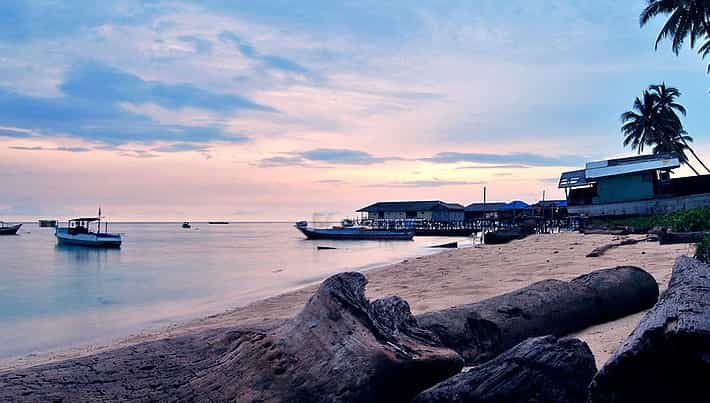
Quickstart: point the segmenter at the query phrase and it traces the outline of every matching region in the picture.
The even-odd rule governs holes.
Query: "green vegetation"
[[[698,243],[696,247],[696,251],[695,258],[705,263],[710,263],[710,234],[706,234],[702,242]]]
[[[676,232],[683,232],[706,231],[710,230],[710,207],[704,207],[674,212],[663,215],[623,218],[619,219],[600,219],[592,221],[592,225],[610,228],[629,228],[636,232],[645,232],[655,227],[664,227]]]

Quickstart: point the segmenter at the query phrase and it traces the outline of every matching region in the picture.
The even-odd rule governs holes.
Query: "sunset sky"
[[[437,199],[465,204],[481,200],[483,186],[487,186],[489,200],[539,200],[544,189],[549,199],[565,196],[556,186],[561,171],[582,167],[585,161],[634,153],[622,147],[619,117],[647,85],[663,81],[680,89],[689,116],[683,120],[699,154],[710,158],[710,80],[705,73],[706,63],[691,49],[674,56],[665,42],[654,52],[654,42],[661,19],[641,29],[637,20],[645,2],[609,0],[571,2],[534,0],[436,1],[188,1],[2,0],[0,10],[0,220],[54,218],[93,214],[99,205],[112,220],[174,219],[285,220],[341,217],[378,200]]]

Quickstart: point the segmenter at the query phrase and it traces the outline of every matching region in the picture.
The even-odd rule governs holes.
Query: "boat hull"
[[[314,229],[297,227],[308,239],[331,240],[412,240],[414,233],[413,231],[395,231],[373,230],[345,229]]]
[[[58,232],[54,234],[59,244],[64,245],[69,245],[100,248],[120,248],[122,241],[120,235],[105,236],[94,234],[79,234],[73,235],[68,233]]]
[[[414,232],[415,236],[434,236],[465,237],[470,236],[474,233],[474,229],[425,229],[415,229]]]
[[[17,225],[6,227],[0,228],[0,235],[16,235],[22,224],[17,224]]]

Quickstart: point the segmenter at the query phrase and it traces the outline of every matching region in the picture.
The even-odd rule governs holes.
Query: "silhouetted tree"
[[[657,153],[672,152],[677,155],[681,161],[686,164],[698,175],[698,171],[689,163],[685,151],[688,147],[687,143],[692,140],[683,129],[681,121],[675,111],[685,114],[685,107],[675,102],[675,98],[680,94],[677,89],[660,84],[651,86],[643,92],[642,96],[635,99],[633,109],[622,114],[621,119],[623,124],[621,130],[624,135],[624,146],[630,146],[640,154],[646,146],[653,147],[652,152]]]

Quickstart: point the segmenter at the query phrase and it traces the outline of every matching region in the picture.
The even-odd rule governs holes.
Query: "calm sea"
[[[414,241],[308,241],[289,223],[235,223],[227,225],[194,224],[191,230],[182,229],[179,223],[120,223],[108,226],[110,231],[123,233],[124,241],[121,250],[100,250],[56,245],[52,228],[40,228],[35,224],[24,224],[18,236],[0,236],[0,359],[119,339],[137,331],[157,329],[179,321],[216,313],[321,280],[334,273],[350,270],[364,270],[410,257],[433,253],[429,246],[456,240],[471,246],[471,238],[440,238],[416,237]],[[317,250],[317,245],[337,247],[337,250]]]

